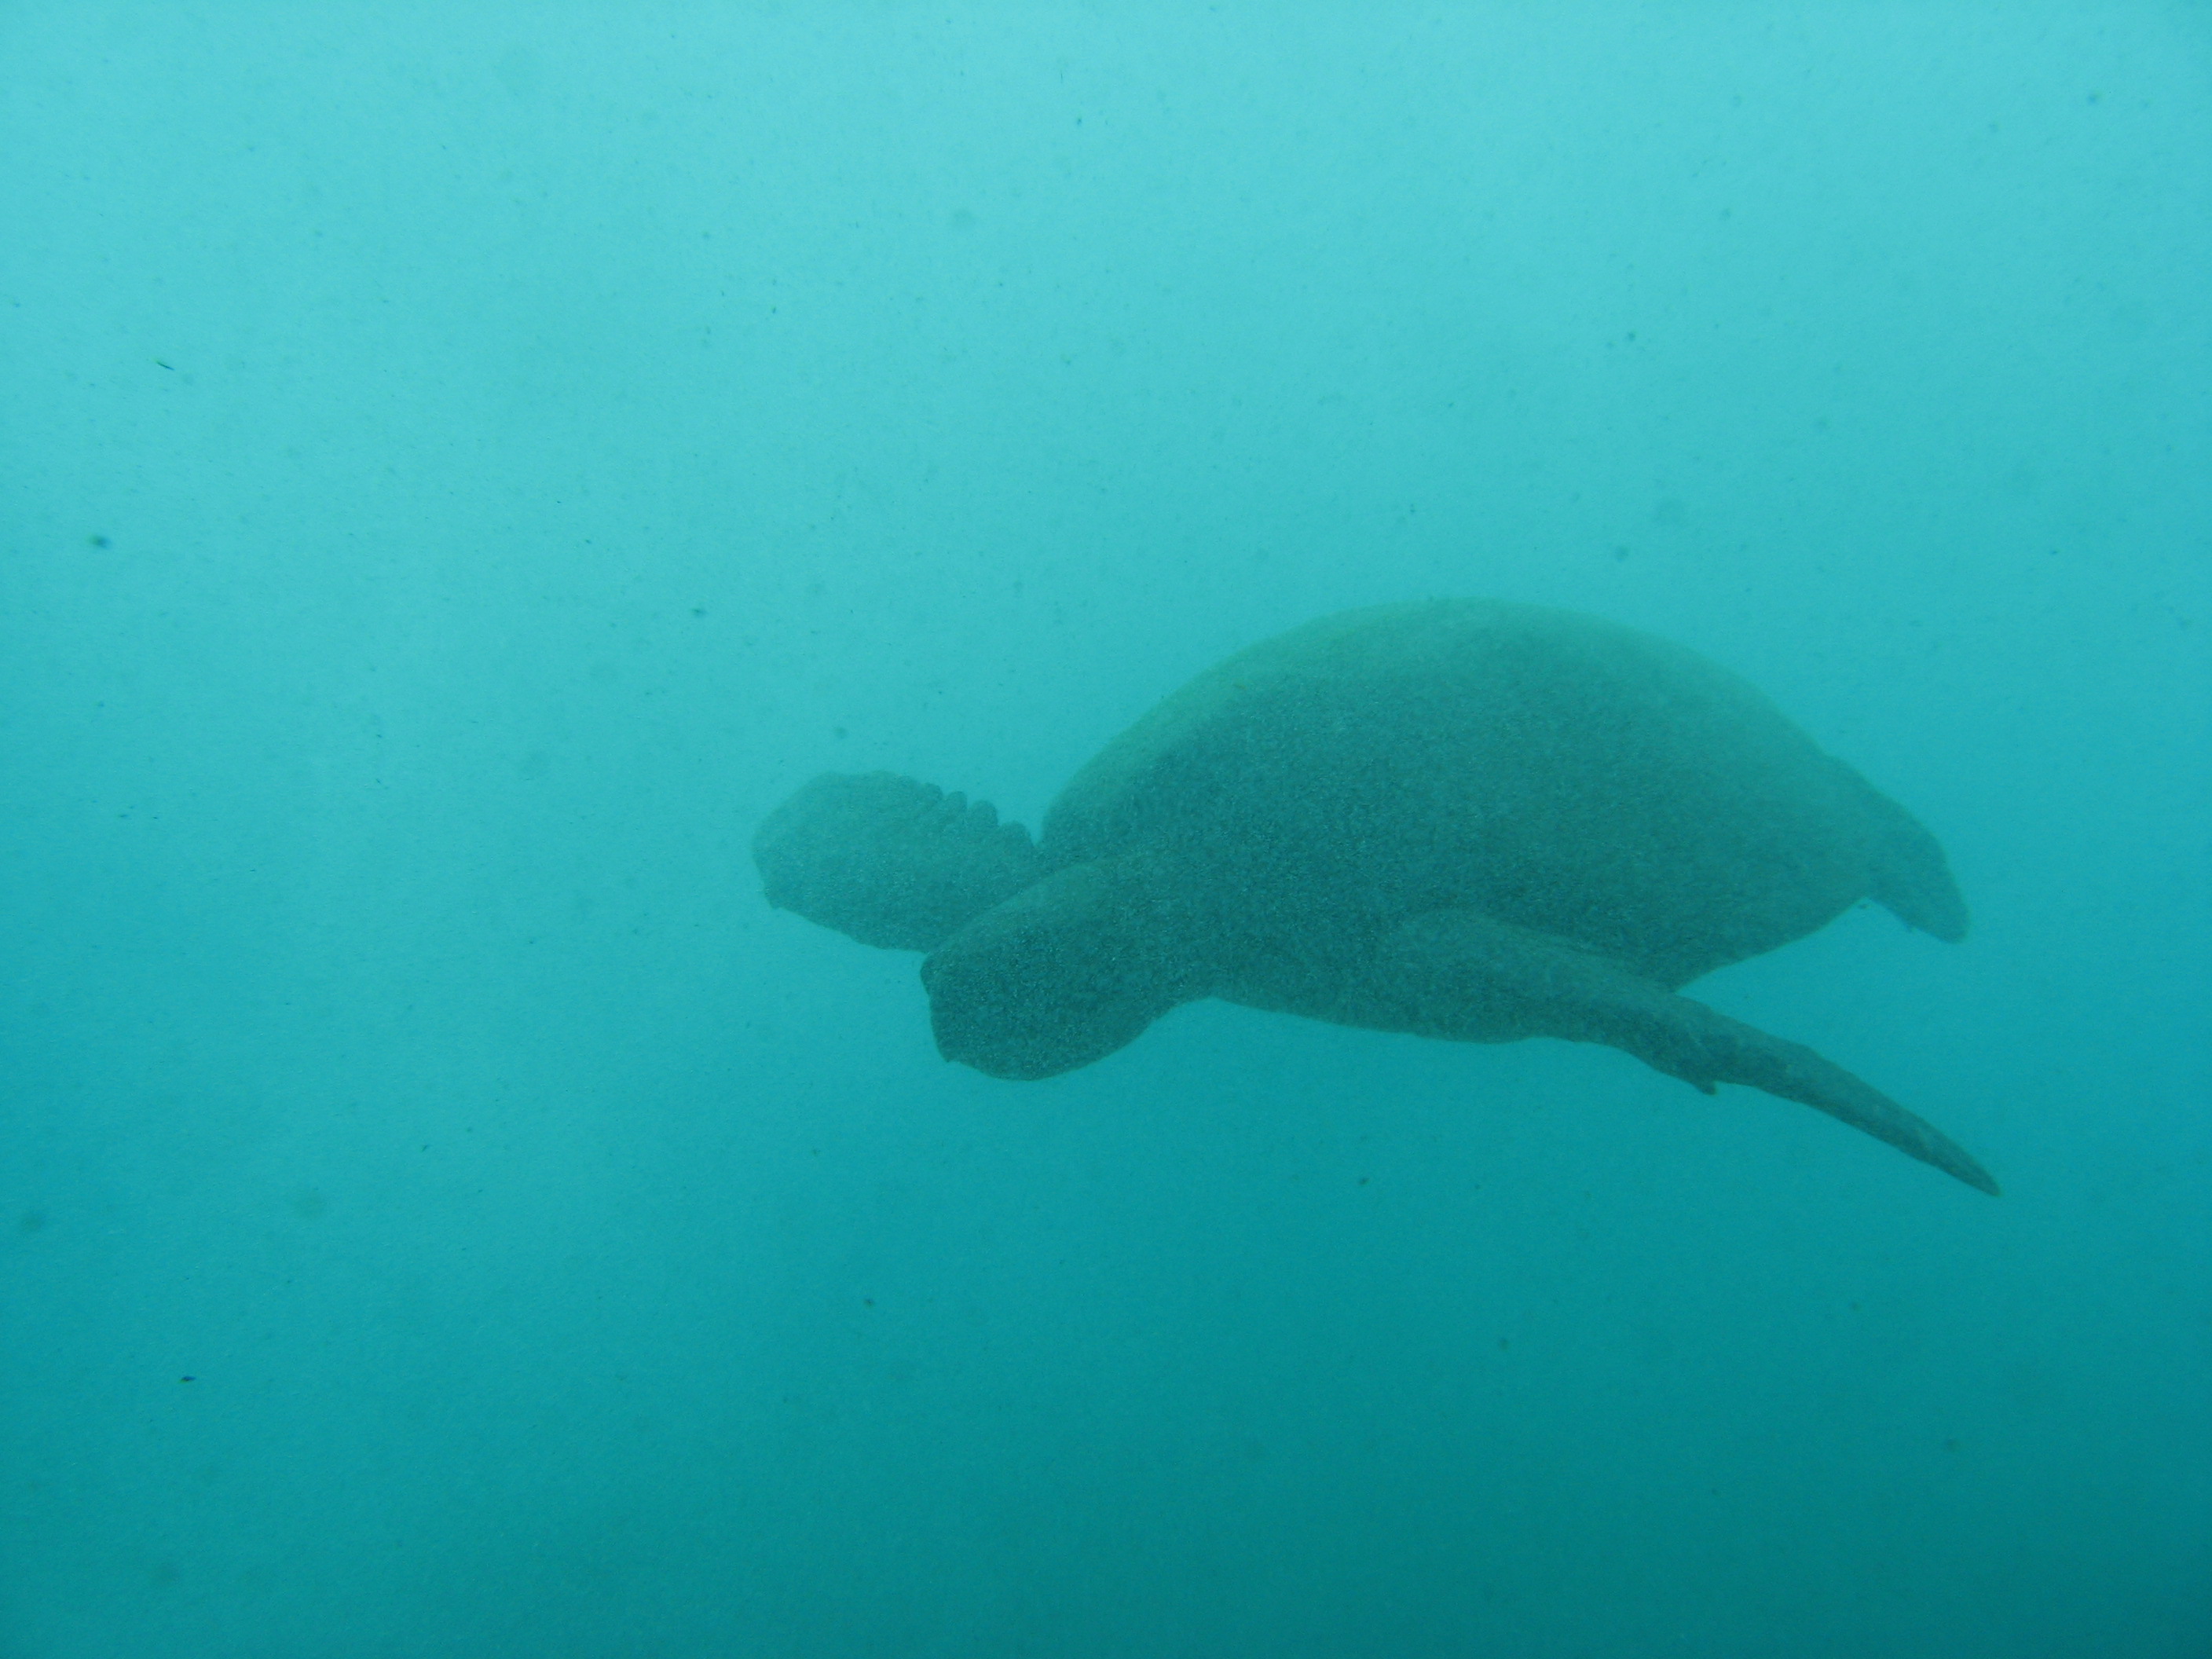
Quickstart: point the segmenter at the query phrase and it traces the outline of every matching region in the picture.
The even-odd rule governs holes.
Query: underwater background
[[[0,1656],[1856,1656],[2194,1659],[2212,1651],[2212,13],[2202,5],[8,5],[0,21]],[[763,903],[747,847],[763,814],[818,771],[888,768],[974,793],[1033,827],[1059,783],[1158,697],[1231,650],[1335,608],[1445,593],[1559,604],[1679,639],[1741,672],[1941,836],[1977,921],[1951,948],[1868,908],[1695,994],[1832,1056],[1957,1136],[2006,1186],[1992,1200],[1814,1112],[1736,1088],[1710,1100],[1608,1048],[1432,1043],[1199,1003],[1087,1070],[1016,1085],[939,1060],[911,956],[869,950]]]

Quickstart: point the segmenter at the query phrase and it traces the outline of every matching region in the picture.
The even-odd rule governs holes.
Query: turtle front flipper
[[[1161,878],[1154,859],[1142,854],[1073,865],[1017,893],[961,928],[921,965],[934,1034],[942,1054],[1002,1079],[1037,1079],[1080,1067],[1125,1045],[1172,1007],[1209,994],[1214,976],[1206,961],[1207,915],[1177,884]]]
[[[1043,862],[1023,825],[1000,823],[992,805],[888,772],[822,775],[798,791],[764,820],[753,840],[753,852],[768,901],[872,946],[925,951],[934,950],[967,922],[1039,878]]]
[[[1349,997],[1343,1018],[1350,1023],[1483,1042],[1540,1035],[1613,1046],[1711,1094],[1720,1082],[1736,1083],[1816,1108],[1990,1194],[2000,1192],[1996,1182],[1971,1155],[1934,1127],[1807,1047],[1784,1041],[1648,981],[1601,953],[1466,909],[1425,913],[1401,926],[1382,944]]]

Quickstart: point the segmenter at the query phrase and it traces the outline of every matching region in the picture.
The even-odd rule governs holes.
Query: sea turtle
[[[998,1078],[1042,1079],[1101,1059],[1178,1004],[1206,996],[1356,1026],[1484,1042],[1543,1036],[1610,1044],[1703,1090],[1735,1082],[1816,1107],[1990,1194],[1997,1185],[1970,1155],[1929,1124],[1828,1060],[1673,993],[1703,974],[1802,938],[1869,896],[1939,939],[1961,939],[1968,915],[1937,842],[1912,816],[1817,746],[1748,684],[1680,646],[1593,617],[1497,600],[1441,599],[1358,610],[1321,618],[1232,656],[1165,699],[1079,770],[1047,812],[1039,842],[981,803],[888,772],[818,777],[769,817],[753,843],[768,900],[872,945],[919,951],[939,1051]]]

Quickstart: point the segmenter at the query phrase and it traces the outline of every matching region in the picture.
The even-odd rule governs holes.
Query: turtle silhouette
[[[1489,600],[1432,600],[1359,610],[1318,619],[1227,659],[1166,698],[1081,768],[1049,807],[1037,842],[985,804],[890,773],[823,775],[764,820],[753,845],[768,900],[872,945],[918,951],[940,1052],[1000,1079],[1042,1079],[1100,1060],[1177,1005],[1205,996],[1354,1026],[1480,1042],[1543,1036],[1611,1045],[1710,1093],[1725,1081],[1814,1106],[1989,1194],[1999,1188],[1968,1153],[1930,1125],[1811,1049],[1771,1036],[1675,993],[1698,976],[1805,936],[1868,897],[1940,939],[1962,939],[1968,915],[1938,842],[1914,817],[1803,734],[1752,685],[1687,649],[1618,624],[1562,611]]]

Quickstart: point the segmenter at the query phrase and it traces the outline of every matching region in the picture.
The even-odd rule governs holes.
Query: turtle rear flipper
[[[1465,908],[1426,912],[1401,925],[1380,947],[1350,998],[1353,1022],[1425,1035],[1485,1041],[1540,1035],[1613,1046],[1711,1094],[1719,1082],[1734,1083],[1814,1107],[1987,1194],[1997,1194],[1998,1184],[1971,1155],[1933,1126],[1808,1048],[1780,1039],[1644,980],[1601,953]]]
[[[885,771],[862,775],[823,775],[798,791],[763,823],[753,841],[753,853],[769,902],[881,948],[932,951],[964,924],[1038,879],[1043,863],[1026,830],[1018,823],[1000,823],[991,805]]]
[[[1873,897],[1909,925],[1949,944],[1963,941],[1969,929],[1969,912],[1938,840],[1906,810],[1861,781],[1873,807],[1876,830],[1871,855]]]

